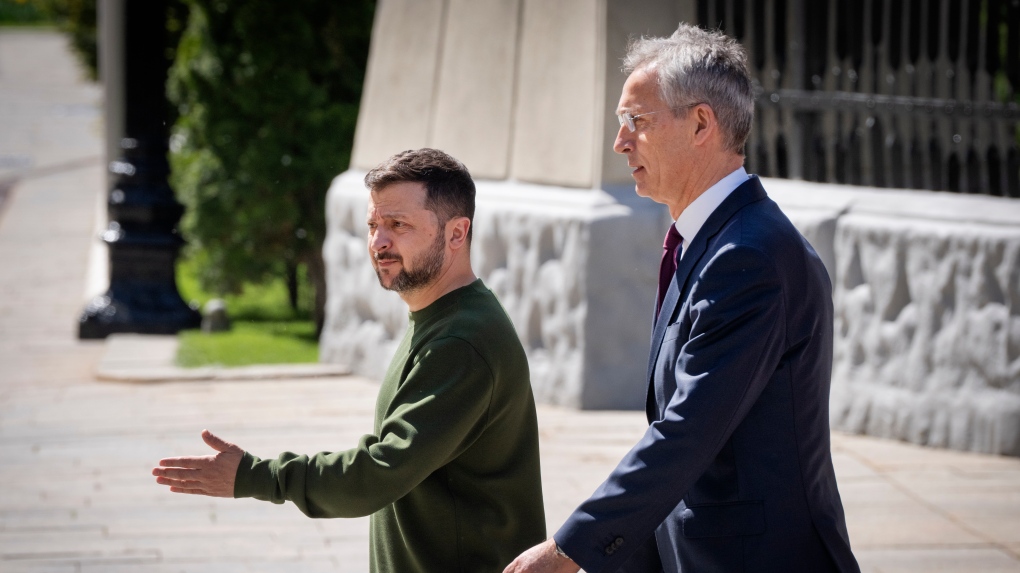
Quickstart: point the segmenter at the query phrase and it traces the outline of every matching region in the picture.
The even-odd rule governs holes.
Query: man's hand
[[[577,573],[580,568],[574,561],[567,557],[557,554],[555,542],[552,538],[529,549],[516,558],[510,565],[506,567],[503,573]]]
[[[233,497],[235,476],[238,467],[244,453],[243,449],[216,436],[207,430],[203,430],[202,437],[206,444],[218,452],[216,454],[203,456],[166,458],[160,460],[159,467],[153,469],[152,474],[157,477],[157,483],[170,486],[170,491],[178,493],[198,494],[217,497]]]

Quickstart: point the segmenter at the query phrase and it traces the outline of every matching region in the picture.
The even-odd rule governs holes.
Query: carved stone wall
[[[767,179],[766,188],[819,253],[832,277],[836,310],[831,415],[833,428],[963,450],[1020,455],[1020,204],[1011,200],[916,191],[893,191]],[[528,353],[536,396],[540,401],[584,408],[642,408],[645,365],[661,230],[668,225],[668,214],[648,201],[597,191],[559,190],[517,183],[480,181],[472,258],[477,273],[503,302]],[[363,224],[367,196],[358,171],[339,176],[330,191],[328,216],[330,231],[325,250],[329,273],[328,323],[321,344],[322,360],[347,364],[364,375],[381,376],[406,323],[406,308],[396,295],[380,288],[367,258]]]
[[[360,174],[398,151],[426,146],[440,148],[463,161],[477,181],[478,195],[472,258],[477,273],[499,296],[518,329],[528,352],[536,395],[541,401],[587,408],[640,408],[659,246],[668,223],[663,207],[635,200],[629,167],[611,149],[618,127],[615,109],[624,80],[620,60],[632,36],[670,34],[680,22],[696,18],[693,0],[387,0],[378,4],[350,171],[336,178],[327,201],[329,232],[324,250],[329,282],[327,325],[320,344],[322,361],[349,363],[357,372],[381,376],[406,321],[406,309],[396,295],[381,290],[368,261],[363,236],[366,194]]]
[[[912,191],[882,191],[772,180],[766,186],[825,259],[826,248],[831,248],[830,274],[834,279],[835,327],[831,420],[834,428],[932,446],[1020,456],[1020,203],[1004,199]]]
[[[499,298],[514,323],[528,355],[534,390],[538,401],[583,408],[643,408],[643,387],[661,230],[669,225],[666,212],[652,203],[617,199],[603,191],[582,191],[508,182],[479,181],[472,251],[473,269]],[[367,199],[362,172],[347,172],[336,179],[329,192],[327,216],[329,231],[324,251],[328,270],[327,322],[320,345],[321,360],[349,365],[355,372],[381,378],[407,323],[407,307],[396,294],[381,289],[369,261],[365,239]]]
[[[851,431],[905,439],[916,443],[960,449],[1020,455],[1020,226],[996,227],[946,221],[909,221],[881,215],[849,215],[840,220],[836,237],[840,265],[835,325],[838,338],[835,376],[845,386],[834,400],[833,421]]]

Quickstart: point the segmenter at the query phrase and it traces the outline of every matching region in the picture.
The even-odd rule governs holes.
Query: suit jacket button
[[[623,537],[617,537],[613,542],[606,546],[604,551],[606,555],[612,555],[624,542]]]

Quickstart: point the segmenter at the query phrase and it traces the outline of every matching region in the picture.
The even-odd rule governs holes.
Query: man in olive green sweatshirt
[[[308,456],[289,453],[265,461],[205,430],[201,436],[216,454],[162,459],[152,473],[174,492],[226,497],[249,497],[279,503],[290,500],[309,517],[356,517],[370,514],[370,563],[374,573],[497,573],[520,552],[545,539],[536,414],[526,357],[513,325],[492,292],[473,273],[469,256],[475,189],[467,169],[457,160],[433,148],[401,152],[370,171],[365,179],[370,195],[367,221],[369,254],[382,287],[396,291],[409,307],[409,326],[379,390],[373,433],[363,436],[354,449]]]

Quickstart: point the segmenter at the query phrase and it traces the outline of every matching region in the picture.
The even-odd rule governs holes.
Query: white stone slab
[[[769,179],[764,185],[823,258],[834,284],[835,328],[831,416],[835,428],[935,446],[1020,456],[1020,202],[994,197],[907,190],[887,190]]]
[[[606,0],[606,14],[601,41],[604,53],[600,55],[600,63],[604,86],[602,107],[595,112],[601,116],[602,140],[596,150],[601,186],[618,185],[633,186],[633,181],[625,157],[614,152],[613,145],[620,126],[615,114],[626,76],[621,70],[622,60],[632,39],[643,36],[667,37],[675,31],[681,21],[696,22],[696,6],[694,2],[677,2],[673,0]]]
[[[602,66],[597,49],[600,35],[602,2],[595,0],[524,0],[511,169],[511,177],[523,181],[559,186],[589,188],[595,185],[595,157],[601,154],[601,111],[604,99],[601,82]]]
[[[501,179],[507,177],[510,145],[517,46],[521,0],[449,0],[444,34],[432,132],[429,145],[447,152],[461,160],[476,178]]]
[[[386,41],[372,41],[351,161],[352,166],[369,169],[398,151],[427,146],[441,39],[444,0],[388,0],[378,4],[373,27],[373,38],[386,38]]]

